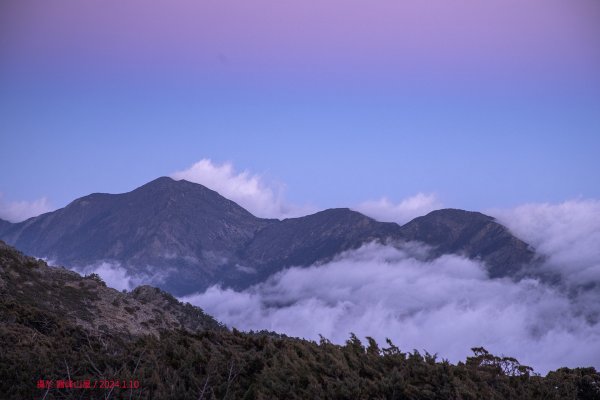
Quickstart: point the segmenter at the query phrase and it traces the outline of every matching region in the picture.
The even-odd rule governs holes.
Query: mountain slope
[[[265,225],[265,221],[255,217],[241,207],[203,186],[184,181],[176,182],[169,178],[160,178],[128,193],[122,194],[92,194],[76,200],[64,208],[18,224],[20,229],[12,229],[8,240],[27,253],[44,255],[49,258],[56,258],[65,263],[90,263],[100,259],[113,259],[125,262],[147,263],[159,258],[171,258],[171,254],[183,258],[202,258],[201,249],[208,249],[215,253],[226,252],[252,237],[255,231]]]
[[[0,300],[5,304],[13,304],[33,307],[58,318],[66,318],[88,331],[116,335],[158,335],[160,331],[181,329],[192,333],[209,329],[223,329],[221,325],[201,310],[188,304],[182,304],[169,294],[148,286],[141,286],[127,294],[108,287],[96,276],[83,277],[72,271],[61,268],[50,267],[43,261],[26,256],[0,241]]]
[[[491,277],[513,276],[521,267],[533,261],[535,254],[528,244],[513,236],[507,228],[496,222],[494,218],[480,213],[454,209],[441,209],[417,218],[402,226],[400,230],[402,236],[408,240],[419,241],[433,246],[436,255],[449,254],[463,254],[470,258],[483,260],[486,264]]]
[[[257,273],[249,275],[247,279],[254,282],[262,280],[273,273],[286,267],[295,266],[307,266],[315,263],[328,261],[341,252],[346,250],[355,249],[368,242],[377,241],[384,242],[391,239],[399,239],[400,227],[394,223],[384,223],[376,221],[357,212],[344,208],[326,210],[304,217],[287,219],[271,224],[260,230],[241,252],[240,258]]]
[[[3,233],[7,231],[11,228],[13,224],[9,222],[2,219],[0,219],[0,236],[4,234]]]
[[[45,257],[61,264],[80,267],[106,260],[116,262],[132,270],[151,269],[160,273],[172,267],[177,269],[183,283],[192,280],[201,286],[213,281],[221,266],[230,263],[239,247],[251,238],[257,230],[266,225],[270,221],[257,218],[233,202],[202,186],[185,181],[175,181],[169,178],[159,178],[128,193],[120,194],[94,194],[75,200],[64,208],[15,225],[2,239],[27,253]]]

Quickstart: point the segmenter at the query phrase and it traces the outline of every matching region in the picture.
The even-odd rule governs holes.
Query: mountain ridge
[[[488,272],[492,278],[512,275],[518,273],[520,264],[532,262],[535,257],[535,253],[530,245],[512,235],[508,229],[497,222],[495,218],[481,213],[449,208],[434,211],[410,221],[401,227],[402,234],[412,240],[435,245],[433,254],[438,255],[450,253],[461,253],[469,258],[485,260],[489,267]],[[506,248],[513,248],[512,252],[502,251]]]
[[[63,208],[1,229],[0,238],[24,252],[52,260],[56,263],[80,268],[104,261],[115,262],[131,273],[143,273],[150,270],[168,275],[159,287],[178,295],[189,294],[215,284],[241,289],[261,281],[284,268],[327,262],[339,253],[357,248],[371,241],[400,245],[408,241],[422,242],[432,247],[434,256],[448,253],[459,254],[485,262],[492,277],[512,276],[533,260],[535,254],[531,248],[490,217],[480,213],[453,209],[437,210],[401,226],[392,222],[381,222],[347,208],[328,209],[306,216],[281,220],[256,217],[234,202],[199,184],[160,177],[129,192],[117,194],[95,193],[76,199]]]

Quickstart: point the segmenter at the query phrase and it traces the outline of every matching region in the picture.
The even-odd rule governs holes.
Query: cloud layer
[[[382,342],[387,336],[405,350],[424,349],[455,361],[466,358],[472,346],[483,346],[495,353],[513,356],[542,373],[563,366],[600,366],[600,243],[600,202],[595,200],[575,200],[557,204],[528,204],[513,209],[488,211],[515,234],[533,245],[544,258],[540,271],[554,273],[561,277],[560,285],[551,285],[537,279],[509,280],[491,280],[480,263],[453,255],[445,255],[432,261],[427,259],[428,248],[416,244],[400,249],[372,244],[341,255],[333,263],[307,268],[291,268],[272,277],[266,282],[240,292],[216,286],[184,299],[205,309],[221,321],[241,329],[266,329],[316,340],[320,334],[342,344],[352,331],[361,336],[372,336]],[[421,210],[437,202],[433,196],[420,195],[395,206],[384,199],[360,210],[374,216],[380,210],[379,218],[389,220],[395,215],[398,222],[415,215],[403,214],[405,210]]]
[[[54,209],[51,205],[46,197],[44,197],[31,201],[5,201],[1,193],[0,194],[0,218],[12,222],[20,222],[43,213],[51,211]]]
[[[400,224],[404,224],[415,218],[426,214],[432,211],[442,208],[444,204],[433,194],[427,194],[419,193],[395,204],[386,197],[376,200],[367,201],[360,204],[353,209],[362,213],[379,221],[388,222],[395,222]]]
[[[536,248],[537,252],[547,257],[546,261],[543,266],[548,272],[558,273],[568,282],[572,284],[584,284],[595,283],[600,284],[600,200],[572,200],[557,204],[527,204],[508,210],[490,210],[489,214],[495,216],[499,222],[505,225],[516,235]]]
[[[231,163],[215,164],[209,159],[202,159],[187,169],[170,174],[172,178],[178,180],[184,179],[188,181],[198,183],[216,191],[223,196],[234,201],[257,216],[269,218],[285,218],[305,215],[314,210],[309,207],[290,204],[284,200],[284,186],[280,184],[266,183],[260,175],[252,174],[248,171],[237,172]]]
[[[489,280],[482,264],[453,255],[448,255],[426,262],[418,256],[425,250],[401,249],[370,244],[356,251],[345,253],[332,263],[308,268],[291,268],[250,289],[240,292],[213,286],[205,292],[181,299],[199,306],[228,325],[247,330],[266,329],[316,340],[320,334],[338,343],[344,343],[351,331],[362,337],[371,336],[382,342],[388,337],[404,350],[423,349],[454,361],[465,359],[473,346],[484,346],[494,353],[512,356],[542,372],[564,366],[600,365],[600,324],[590,321],[590,314],[575,301],[558,290],[531,279],[515,282],[508,280]],[[594,299],[599,300],[596,292]]]

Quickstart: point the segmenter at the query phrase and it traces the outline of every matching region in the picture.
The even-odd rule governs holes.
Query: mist
[[[161,269],[150,267],[134,272],[126,268],[117,262],[102,261],[98,263],[80,267],[69,268],[83,276],[94,273],[100,276],[107,286],[121,291],[125,290],[130,291],[141,285],[160,286],[175,269]]]

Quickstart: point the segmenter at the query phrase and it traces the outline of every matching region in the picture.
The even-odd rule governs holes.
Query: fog
[[[104,261],[102,262],[82,267],[69,268],[83,276],[94,273],[100,276],[107,286],[121,291],[124,290],[129,291],[141,285],[147,285],[158,286],[165,282],[166,278],[171,274],[175,272],[175,269],[159,269],[151,267],[147,267],[134,273],[120,264],[121,263]],[[49,264],[54,264],[50,260]]]

